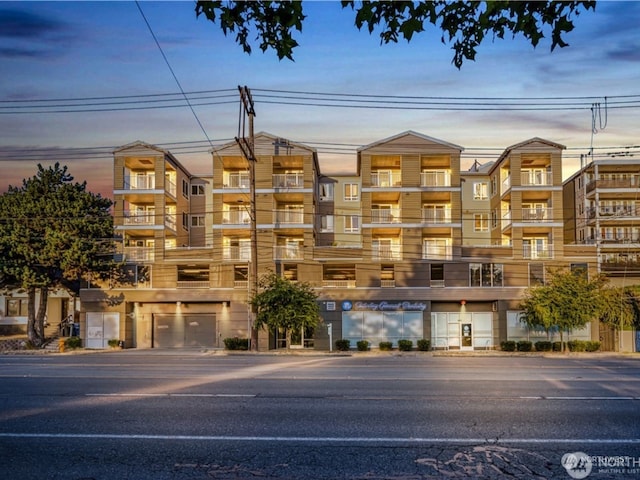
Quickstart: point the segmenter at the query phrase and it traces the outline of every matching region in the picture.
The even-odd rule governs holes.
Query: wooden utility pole
[[[251,258],[248,273],[248,302],[257,294],[258,286],[258,259],[257,236],[256,207],[255,164],[257,160],[255,155],[254,144],[254,122],[255,112],[254,105],[250,90],[247,86],[238,86],[241,103],[241,114],[239,120],[238,135],[235,139],[248,163],[249,174],[250,204],[249,208],[250,228]],[[250,351],[258,351],[258,333],[255,323],[256,313],[255,308],[251,305],[248,312],[248,328],[250,332]],[[248,136],[245,128],[248,119]]]

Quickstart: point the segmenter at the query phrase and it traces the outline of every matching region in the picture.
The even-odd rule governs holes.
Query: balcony
[[[420,185],[423,187],[451,187],[451,175],[449,171],[422,171],[421,174],[421,181]]]
[[[189,280],[185,281],[177,281],[177,288],[209,288],[210,286],[210,282],[208,281],[192,281]]]
[[[152,262],[154,259],[154,247],[124,247],[124,256],[123,260],[127,261],[136,262]]]
[[[552,212],[552,208],[523,208],[522,211],[522,221],[525,222],[535,223],[544,222],[548,222],[552,221],[551,216]]]
[[[328,280],[323,279],[322,283],[322,287],[327,288],[356,288],[356,283],[355,279],[351,280],[326,279]]]
[[[303,209],[285,209],[283,210],[274,210],[274,224],[304,224],[304,213]]]
[[[125,177],[124,184],[124,190],[151,190],[155,189],[155,176],[151,175],[141,175],[135,176]]]
[[[550,259],[554,258],[553,246],[549,245],[541,244],[531,245],[523,244],[523,259]]]
[[[176,230],[177,221],[176,216],[175,214],[165,214],[165,226],[173,230]]]
[[[382,171],[378,172],[371,172],[371,187],[379,188],[392,187],[397,187],[401,186],[401,172]]]
[[[278,245],[273,247],[273,256],[274,260],[303,260],[303,250],[302,245],[297,244],[293,245]]]
[[[244,210],[227,210],[222,212],[222,224],[239,225],[249,225],[251,218],[248,212]]]
[[[240,188],[243,189],[249,189],[250,187],[249,176],[248,172],[232,173],[225,173],[223,176],[223,188],[236,189]]]
[[[223,260],[228,261],[247,261],[247,262],[251,260],[251,251],[250,244],[245,245],[227,245],[223,246]]]
[[[441,242],[424,242],[423,247],[422,259],[447,260],[451,260],[452,258],[453,249],[451,245],[446,245]]]
[[[272,176],[273,188],[288,188],[299,189],[304,188],[304,172],[296,172],[298,173],[275,174]]]
[[[551,172],[543,171],[531,171],[523,170],[521,173],[521,186],[548,186],[553,185],[553,177]]]
[[[452,220],[451,217],[451,212],[450,207],[432,206],[425,206],[422,210],[422,223],[450,224]]]
[[[401,209],[397,208],[392,208],[388,209],[371,209],[371,223],[384,224],[393,224],[401,222]]]
[[[123,225],[154,225],[155,219],[155,212],[137,212],[125,211],[124,214]]]
[[[397,244],[390,245],[388,244],[377,244],[374,242],[372,246],[372,260],[402,260],[402,250],[401,245]]]

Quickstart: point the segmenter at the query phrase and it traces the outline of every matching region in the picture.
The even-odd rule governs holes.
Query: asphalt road
[[[580,478],[640,478],[640,356],[441,357],[421,354],[397,355],[215,355],[193,351],[127,351],[76,355],[0,356],[0,477],[15,479],[303,479]],[[589,459],[568,470],[561,464],[564,455],[583,451]]]

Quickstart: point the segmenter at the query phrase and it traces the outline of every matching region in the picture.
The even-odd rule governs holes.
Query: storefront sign
[[[399,301],[381,301],[379,302],[356,302],[353,306],[353,310],[378,311],[422,311],[426,310],[427,306],[425,303],[421,302]]]

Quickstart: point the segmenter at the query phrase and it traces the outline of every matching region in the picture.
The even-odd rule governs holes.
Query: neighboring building
[[[563,213],[562,146],[537,137],[507,148],[497,161],[460,171],[461,147],[410,131],[359,148],[356,175],[322,176],[315,149],[262,132],[254,136],[256,213],[252,218],[248,162],[235,142],[213,149],[213,176],[192,177],[169,152],[137,141],[114,152],[114,184],[116,232],[122,236],[123,252],[131,277],[141,280],[132,287],[93,285],[81,292],[85,345],[101,349],[111,337],[123,339],[128,347],[222,347],[224,337],[247,337],[249,326],[247,299],[251,290],[252,225],[255,220],[258,275],[273,271],[295,281],[308,282],[318,293],[323,322],[315,331],[292,332],[292,347],[329,350],[329,328],[333,339],[369,340],[375,348],[380,341],[431,339],[433,347],[467,350],[497,348],[504,339],[546,339],[543,333],[524,330],[518,319],[518,305],[527,287],[543,281],[546,266],[585,268],[593,275],[598,271],[596,245],[567,241]],[[283,348],[287,332],[260,332],[259,349]],[[572,334],[572,338],[599,339],[598,323]]]
[[[598,268],[610,281],[612,285],[623,287],[640,283],[640,158],[622,157],[592,160],[567,180],[564,185],[565,225],[564,243],[592,246],[598,259]],[[634,342],[638,343],[632,329],[625,330],[622,335],[617,335],[613,329],[608,329],[603,325],[600,338],[607,350],[620,349],[624,351],[633,350]]]

